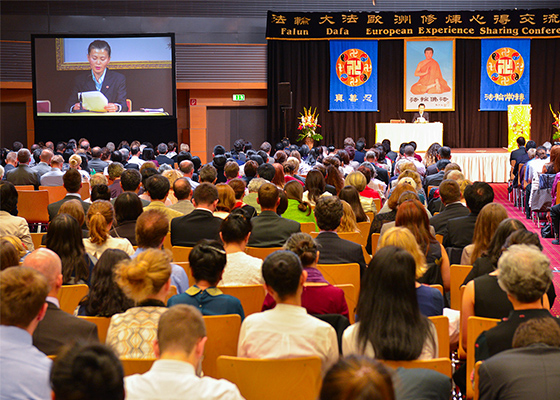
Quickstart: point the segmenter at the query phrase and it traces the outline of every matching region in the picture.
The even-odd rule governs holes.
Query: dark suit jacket
[[[425,178],[424,189],[426,196],[429,196],[428,187],[431,186],[439,186],[443,180],[444,173],[443,169],[442,171],[440,171],[435,174],[430,175]]]
[[[436,234],[441,234],[445,236],[447,229],[447,224],[450,219],[466,216],[470,213],[469,209],[461,203],[452,203],[445,207],[443,211],[438,214],[433,216],[430,220],[430,224],[435,228]]]
[[[88,162],[88,167],[90,170],[95,170],[96,174],[98,172],[103,173],[105,166],[106,168],[109,164],[107,162],[103,161],[99,158],[94,158]]]
[[[360,276],[363,277],[366,267],[365,261],[362,248],[359,244],[346,240],[342,239],[334,232],[320,232],[316,239],[315,239],[319,246],[319,264],[359,263],[360,267]]]
[[[53,303],[47,302],[48,306],[44,319],[38,325],[33,334],[33,345],[47,355],[55,355],[63,345],[78,341],[88,341],[99,342],[97,326],[94,323],[80,319],[71,315],[60,309]]]
[[[118,237],[125,238],[129,240],[133,246],[137,246],[136,238],[135,233],[136,224],[136,220],[131,221],[124,221],[116,226],[113,227],[110,233],[112,237]]]
[[[430,175],[436,174],[438,171],[435,163],[427,167],[426,168],[426,177],[428,177]]]
[[[268,247],[281,247],[292,234],[301,231],[301,226],[298,222],[280,217],[274,211],[262,211],[260,215],[251,219],[252,227],[251,235],[249,239],[248,246],[253,247],[259,247],[263,248]]]
[[[387,171],[384,169],[375,165],[374,165],[377,175],[377,179],[381,180],[382,181],[386,184],[388,185],[389,183],[389,176],[388,171]]]
[[[127,94],[126,89],[126,77],[120,73],[110,70],[107,68],[105,77],[103,81],[101,91],[107,98],[109,103],[116,103],[122,106],[121,112],[128,111],[126,103]],[[75,80],[74,87],[68,101],[66,111],[69,111],[75,103],[79,102],[78,97],[79,92],[93,91],[97,90],[90,70],[85,74],[77,76]]]
[[[90,206],[90,203],[89,203],[82,201],[80,197],[76,196],[69,195],[67,194],[63,199],[48,205],[49,220],[52,220],[57,215],[59,210],[63,203],[67,202],[67,201],[76,199],[80,201],[84,210],[84,213],[87,215],[88,210]]]
[[[417,119],[420,118],[420,114],[419,112],[415,112],[413,117],[412,122],[416,122]],[[429,122],[429,113],[425,111],[424,110],[422,117],[428,122]]]
[[[501,399],[520,400],[524,399],[557,400],[560,392],[560,348],[538,343],[525,347],[508,350],[485,361],[481,366],[479,371],[480,377],[479,386],[480,400]]]
[[[171,242],[173,246],[182,246],[193,247],[199,240],[204,239],[220,240],[219,233],[220,227],[223,220],[215,216],[207,210],[196,209],[185,216],[175,218],[171,220]]]
[[[170,158],[165,155],[158,155],[156,158],[156,162],[157,160],[160,166],[165,163],[171,165],[173,168],[174,164],[174,161]]]
[[[40,183],[40,178],[39,174],[27,165],[21,163],[18,167],[14,168],[7,173],[5,179],[15,185],[33,185],[36,190],[38,190]]]
[[[445,235],[443,244],[445,248],[451,247],[462,248],[472,243],[476,221],[478,214],[469,213],[468,215],[448,220],[447,229],[447,234]]]

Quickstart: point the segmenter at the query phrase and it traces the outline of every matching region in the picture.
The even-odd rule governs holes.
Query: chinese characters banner
[[[488,39],[481,41],[481,72],[480,105],[480,111],[507,111],[509,105],[526,104],[530,102],[529,96],[530,80],[530,39]]]
[[[378,42],[374,40],[355,41],[351,40],[330,40],[330,58],[331,62],[330,81],[330,111],[378,111],[377,90],[377,66]]]
[[[283,40],[340,38],[349,39],[390,39],[420,37],[425,39],[451,37],[469,39],[492,38],[560,38],[560,8],[552,9],[468,11],[448,11],[380,12],[376,13],[364,12],[286,12],[268,11],[267,22],[267,39],[278,39]]]

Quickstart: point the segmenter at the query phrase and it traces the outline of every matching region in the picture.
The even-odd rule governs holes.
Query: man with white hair
[[[33,344],[44,353],[48,355],[56,355],[62,346],[72,342],[81,341],[99,341],[97,327],[94,323],[75,317],[61,310],[58,295],[61,288],[63,280],[61,260],[55,252],[46,248],[41,248],[34,251],[25,258],[22,266],[32,268],[41,273],[45,276],[49,285],[49,292],[46,299],[48,306],[44,317],[33,333]]]
[[[7,155],[5,161],[5,173],[6,173],[12,170],[17,167],[17,153],[12,151],[9,151]]]

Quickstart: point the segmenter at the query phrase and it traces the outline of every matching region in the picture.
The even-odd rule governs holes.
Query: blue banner
[[[481,44],[481,72],[480,105],[480,111],[507,111],[508,105],[530,104],[529,92],[530,86],[530,39],[482,39]]]
[[[378,42],[374,40],[330,40],[330,49],[331,70],[330,77],[330,111],[378,111],[377,90],[378,92],[377,73]]]

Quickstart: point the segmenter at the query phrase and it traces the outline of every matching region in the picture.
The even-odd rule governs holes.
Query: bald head
[[[58,255],[50,249],[44,248],[39,248],[28,255],[24,260],[22,266],[29,267],[34,269],[41,273],[46,277],[50,287],[49,295],[57,293],[62,283],[62,268],[61,261]]]
[[[54,155],[52,151],[48,149],[46,149],[42,151],[40,157],[40,161],[50,164],[51,160],[53,156]]]
[[[194,171],[194,164],[189,160],[182,160],[179,166],[181,171],[186,176],[192,176],[192,174]]]

